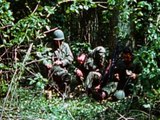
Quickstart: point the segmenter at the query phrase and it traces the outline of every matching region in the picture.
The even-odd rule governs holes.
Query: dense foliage
[[[160,81],[160,46],[160,0],[98,0],[82,0],[58,0],[54,1],[50,0],[0,0],[0,100],[1,98],[0,107],[1,118],[8,119],[36,119],[40,118],[45,119],[114,119],[129,117],[140,119],[154,119],[159,118],[158,114],[160,113]],[[83,96],[66,101],[56,97],[49,101],[46,100],[42,93],[45,85],[48,81],[45,75],[43,66],[41,64],[49,55],[51,51],[48,47],[48,43],[52,38],[51,32],[46,32],[56,27],[62,28],[65,34],[66,38],[65,40],[69,43],[75,56],[81,51],[85,51],[98,45],[102,45],[107,48],[108,52],[107,55],[113,52],[117,42],[120,42],[124,45],[129,45],[134,49],[135,61],[141,64],[142,70],[137,84],[135,87],[135,96],[140,95],[138,103],[134,103],[132,99],[122,101],[113,103],[107,102],[100,104]],[[48,55],[40,59],[39,55]],[[136,108],[134,104],[137,104]]]

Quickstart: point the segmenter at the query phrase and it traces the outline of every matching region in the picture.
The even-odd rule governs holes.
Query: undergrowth
[[[146,110],[140,110],[138,101],[134,102],[133,98],[121,100],[122,101],[108,101],[98,102],[93,99],[86,96],[85,94],[81,96],[73,97],[75,98],[62,99],[62,97],[58,97],[56,94],[51,100],[46,99],[46,98],[43,92],[39,91],[32,90],[30,89],[19,88],[15,91],[17,93],[11,103],[6,103],[5,109],[0,106],[0,110],[1,112],[3,108],[4,109],[2,119],[5,120],[119,120],[119,119],[123,120],[127,119],[146,120],[148,119],[152,120],[157,119],[150,113]],[[0,105],[4,102],[5,98],[1,98]]]

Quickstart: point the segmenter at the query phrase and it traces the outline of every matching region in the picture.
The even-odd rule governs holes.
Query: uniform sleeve
[[[66,54],[64,59],[62,60],[63,66],[65,66],[70,65],[73,61],[74,57],[73,59],[73,55],[70,48],[68,44],[66,42],[65,46],[65,50]]]
[[[93,57],[92,59],[91,57],[87,59],[84,64],[85,69],[90,71],[95,70],[96,70],[97,66],[94,64]]]

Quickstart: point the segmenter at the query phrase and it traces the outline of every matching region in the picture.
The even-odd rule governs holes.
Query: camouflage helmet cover
[[[58,29],[53,32],[54,38],[52,39],[57,40],[64,40],[64,34],[62,30]]]
[[[106,51],[104,47],[103,46],[99,46],[94,49],[94,54],[100,54],[98,55],[105,54]]]
[[[95,52],[104,53],[106,52],[105,48],[103,46],[99,46],[95,48]]]
[[[98,55],[105,54],[106,51],[104,47],[103,46],[99,46],[90,51],[90,55]]]

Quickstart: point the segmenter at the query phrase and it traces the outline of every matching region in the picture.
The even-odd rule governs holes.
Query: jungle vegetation
[[[160,47],[160,0],[0,0],[0,119],[9,120],[90,120],[126,120],[130,119],[143,120],[156,120],[160,119]],[[103,45],[107,50],[107,56],[113,52],[117,43],[121,43],[123,45],[128,45],[133,48],[136,62],[140,63],[142,67],[142,71],[135,86],[134,95],[138,95],[136,100],[129,98],[115,102],[105,101],[100,103],[86,96],[81,95],[68,100],[55,96],[50,100],[46,99],[43,92],[44,88],[48,81],[47,76],[46,78],[42,64],[43,59],[38,59],[37,55],[41,54],[46,54],[49,50],[45,44],[53,38],[50,31],[57,27],[63,30],[66,36],[65,41],[69,43],[73,52],[74,56],[78,55],[80,51],[100,45]]]

